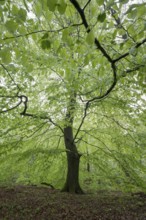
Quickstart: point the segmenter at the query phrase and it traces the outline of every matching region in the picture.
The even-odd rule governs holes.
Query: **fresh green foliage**
[[[146,70],[145,41],[146,43],[145,3],[133,3],[129,1],[97,0],[90,1],[60,0],[19,0],[14,1],[0,1],[0,161],[0,183],[10,182],[15,183],[21,182],[28,183],[48,182],[59,188],[62,185],[66,171],[66,151],[64,147],[63,130],[65,126],[70,125],[70,121],[65,119],[68,112],[73,121],[74,140],[78,150],[82,154],[80,171],[82,184],[87,188],[100,189],[146,190],[146,176],[145,172],[146,162],[146,78],[145,74]],[[77,2],[82,9],[79,12],[73,3]]]

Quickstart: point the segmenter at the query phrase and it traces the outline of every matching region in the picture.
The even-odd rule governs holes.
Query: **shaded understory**
[[[27,186],[18,186],[14,187],[0,187],[0,220],[32,220],[54,220],[65,219],[82,220],[86,219],[91,220],[146,220],[146,194],[143,193],[127,194],[128,193],[99,191],[93,194],[75,195],[64,193],[54,189],[50,189],[45,187]]]

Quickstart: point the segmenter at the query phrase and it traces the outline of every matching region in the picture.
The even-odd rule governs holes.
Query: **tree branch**
[[[70,1],[74,6],[76,10],[77,10],[81,17],[83,24],[87,30],[88,34],[90,31],[88,24],[84,13],[84,12],[83,8],[82,10],[79,4],[76,0],[70,0]]]
[[[82,126],[87,115],[87,111],[89,107],[91,102],[99,100],[99,101],[107,97],[109,94],[114,88],[117,82],[117,80],[116,67],[114,63],[112,65],[114,80],[111,86],[103,95],[99,96],[97,96],[87,101],[86,106],[85,104],[84,115],[80,124],[74,137],[74,141],[76,139],[79,132]]]
[[[0,113],[5,113],[12,110],[16,109],[22,102],[22,99],[20,99],[20,100],[14,107],[4,110],[0,111]]]
[[[129,34],[128,30],[126,30],[124,26],[122,24],[121,20],[119,16],[117,16],[117,19],[115,14],[117,14],[117,11],[111,7],[110,10],[111,15],[114,19],[116,23],[115,26],[118,28],[120,28],[124,30],[129,38],[134,42],[135,42],[134,38]]]
[[[53,124],[55,126],[59,128],[62,132],[63,134],[64,132],[60,125],[59,125],[53,121],[50,117],[46,116],[37,115],[29,113],[27,113],[28,104],[27,106],[28,101],[28,97],[24,95],[19,95],[21,96],[0,96],[0,97],[7,98],[19,98],[20,100],[15,106],[9,109],[8,109],[1,111],[0,112],[1,113],[5,113],[7,112],[15,109],[23,103],[24,105],[24,109],[20,114],[20,115],[29,117],[36,118],[40,119],[47,120]]]
[[[53,124],[55,126],[59,128],[62,132],[63,134],[64,132],[60,125],[59,125],[53,121],[50,117],[46,116],[42,116],[36,115],[29,113],[22,113],[24,112],[20,113],[20,115],[34,118],[39,119],[47,120]]]
[[[82,23],[78,23],[80,24],[73,24],[56,30],[47,30],[45,29],[34,31],[27,33],[14,36],[10,37],[6,37],[1,40],[6,40],[19,38],[22,37],[26,37],[30,35],[41,33],[53,33],[63,31],[65,29],[76,26],[80,26],[84,24]]]
[[[107,97],[112,90],[113,90],[116,85],[117,81],[117,78],[116,67],[114,63],[112,63],[113,77],[113,82],[109,89],[102,95],[94,97],[91,99],[87,101],[90,103],[97,100],[101,100]]]
[[[89,100],[88,99],[88,103],[92,102],[95,100],[99,100],[104,98],[112,91],[116,84],[117,80],[116,67],[111,57],[110,56],[102,46],[98,40],[96,37],[94,42],[97,47],[101,52],[107,59],[111,64],[111,67],[113,71],[113,80],[114,78],[112,85],[110,87],[103,95],[95,97]],[[80,15],[81,18],[86,29],[87,33],[88,33],[92,30],[90,29],[85,16],[84,11],[85,10],[82,10],[79,4],[76,0],[70,0],[70,1],[74,6]],[[88,3],[90,2],[89,0]],[[86,105],[89,106],[88,104]]]
[[[140,65],[138,66],[137,66],[132,69],[128,69],[122,72],[121,76],[124,77],[125,77],[127,73],[131,73],[138,70],[146,65]]]
[[[75,140],[77,137],[84,122],[87,115],[87,111],[89,107],[89,102],[87,102],[85,106],[84,112],[84,116],[83,116],[80,124],[75,135],[74,136],[73,142],[75,142]]]
[[[5,66],[5,65],[1,63],[2,64],[0,64],[3,68],[8,74],[12,81],[16,86],[18,90],[19,93],[20,89],[16,82],[15,81],[12,77],[8,70]],[[17,94],[18,94],[18,93],[17,92]]]
[[[88,33],[92,30],[89,28],[89,26],[84,13],[84,9],[81,9],[80,5],[79,4],[76,0],[70,0],[70,1],[74,6],[80,15],[81,18],[84,26],[86,28],[86,32]],[[103,57],[104,55],[111,64],[113,62],[111,57],[110,56],[102,46],[98,40],[96,37],[94,42],[98,50],[99,49],[103,55]],[[90,1],[88,1],[87,4],[88,5]]]
[[[116,68],[115,64],[110,56],[102,46],[98,40],[99,39],[95,38],[94,42],[98,50],[99,49],[103,55],[108,61],[111,65],[111,66],[113,73],[113,82],[109,89],[102,95],[98,96],[95,97],[87,101],[84,111],[84,115],[80,124],[74,137],[74,141],[76,139],[79,132],[82,126],[87,115],[87,111],[89,107],[91,102],[98,100],[100,100],[108,96],[108,95],[114,88],[117,82],[117,79]],[[70,1],[78,12],[79,13],[82,20],[82,21],[87,33],[88,33],[92,30],[89,27],[89,26],[84,13],[84,10],[90,2],[89,0],[82,10],[79,4],[76,0],[70,0]]]
[[[88,1],[83,8],[83,12],[85,10],[88,5],[91,1],[92,0],[88,0]]]
[[[28,113],[26,112],[28,107],[27,105],[28,101],[28,97],[24,95],[22,96],[21,96],[24,100],[23,99],[24,108],[23,112],[20,113],[20,115],[29,117],[42,119],[49,120],[49,122],[51,122],[54,126],[58,127],[64,134],[64,132],[60,125],[59,125],[53,121],[50,117],[46,116],[39,116],[34,114]]]
[[[131,53],[129,51],[124,54],[113,60],[114,64],[115,63],[126,57]],[[136,48],[138,48],[145,43],[146,43],[146,38],[141,41],[142,42],[136,43],[136,44],[134,48],[138,49]]]

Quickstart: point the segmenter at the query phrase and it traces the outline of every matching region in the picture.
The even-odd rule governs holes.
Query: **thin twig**
[[[3,68],[8,74],[11,79],[16,86],[19,92],[20,89],[18,85],[13,78],[6,67],[5,66],[5,65],[1,63],[2,64],[0,64]]]
[[[83,8],[83,12],[85,10],[88,5],[91,1],[92,0],[88,0],[88,1]]]
[[[30,32],[28,33],[17,35],[10,37],[6,37],[1,40],[17,39],[16,38],[26,37],[30,35],[41,33],[45,33],[43,32],[48,33],[53,33],[63,31],[65,29],[76,26],[80,26],[84,24],[82,23],[78,23],[80,24],[73,24],[69,26],[64,27],[56,30],[48,30],[44,29]]]
[[[113,60],[114,64],[115,63],[126,57],[131,53],[129,51],[124,54]],[[142,42],[136,43],[136,44],[134,48],[137,49],[138,48],[145,43],[146,43],[146,38],[141,41]]]

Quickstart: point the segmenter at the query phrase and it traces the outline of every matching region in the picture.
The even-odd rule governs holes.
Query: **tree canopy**
[[[138,188],[145,189],[146,143],[145,137],[146,133],[146,78],[145,74],[146,70],[145,41],[146,25],[145,13],[146,5],[145,1],[136,3],[126,0],[69,0],[17,0],[15,1],[0,1],[0,113],[0,147],[1,169],[0,180],[3,182],[7,181],[18,182],[50,182],[59,187],[65,181],[63,176],[67,173],[66,153],[69,162],[71,152],[81,159],[80,173],[82,185],[103,188],[119,188],[127,190]]]

